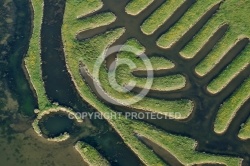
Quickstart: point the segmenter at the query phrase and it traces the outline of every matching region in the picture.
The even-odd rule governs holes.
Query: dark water
[[[20,111],[26,115],[30,116],[34,115],[34,110],[37,106],[37,102],[30,88],[30,86],[26,79],[22,66],[23,62],[23,59],[28,49],[28,42],[31,36],[31,14],[30,5],[28,0],[21,0],[23,1],[14,0],[17,10],[16,14],[17,16],[17,21],[15,24],[15,29],[16,27],[14,39],[10,44],[12,48],[9,54],[8,65],[8,71],[6,79],[8,80],[8,84],[11,89],[12,89],[18,100],[20,104]]]
[[[50,138],[56,137],[64,133],[64,132],[71,133],[71,130],[73,130],[73,126],[74,124],[73,120],[69,119],[67,115],[56,113],[58,114],[51,114],[42,120],[40,123],[41,128],[45,131],[46,135]]]

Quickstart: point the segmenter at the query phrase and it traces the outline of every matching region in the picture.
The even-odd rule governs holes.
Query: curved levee
[[[76,151],[80,154],[84,161],[85,162],[89,165],[87,166],[110,166],[110,163],[102,156],[101,155],[98,151],[89,145],[83,142],[79,141],[75,144],[74,148],[75,146]]]
[[[247,78],[244,82],[229,98],[229,99],[224,102],[219,109],[218,113],[215,120],[214,127],[214,131],[217,133],[221,134],[225,132],[228,129],[229,125],[230,124],[240,108],[241,108],[243,104],[249,100],[250,96],[250,78]]]

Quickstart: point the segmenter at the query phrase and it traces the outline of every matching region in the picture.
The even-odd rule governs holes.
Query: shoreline
[[[46,116],[47,116],[51,113],[55,113],[60,112],[67,113],[65,114],[70,115],[74,117],[75,122],[79,124],[84,122],[83,121],[80,116],[79,118],[76,113],[71,110],[67,108],[58,106],[58,107],[48,109],[38,113],[37,117],[36,118],[32,124],[32,126],[34,130],[38,135],[39,136],[44,138],[48,140],[48,141],[57,142],[61,142],[69,139],[70,137],[69,133],[65,132],[59,136],[57,137],[49,138],[45,138],[48,136],[44,136],[39,125],[39,121]]]

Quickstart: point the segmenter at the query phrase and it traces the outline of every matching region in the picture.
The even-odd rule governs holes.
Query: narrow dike
[[[44,83],[48,98],[54,102],[57,102],[61,105],[69,107],[74,108],[74,111],[81,112],[93,112],[93,108],[86,103],[86,102],[82,100],[72,82],[69,74],[66,68],[61,35],[61,28],[63,20],[63,16],[65,5],[65,0],[60,0],[56,5],[53,1],[45,0],[44,13],[44,18],[42,27],[41,38],[41,42],[42,52],[41,56],[42,60],[42,67]],[[130,165],[139,165],[140,161],[134,154],[123,142],[119,135],[111,130],[107,122],[103,120],[99,119],[94,119],[90,122],[99,130],[91,136],[92,143],[91,145],[96,148],[101,146],[100,150],[102,155],[109,160],[110,163],[122,164],[124,162]],[[107,142],[104,140],[112,140],[111,142],[115,143],[119,142],[119,145],[115,146],[111,144],[107,146]],[[119,154],[115,154],[114,152],[119,152]]]

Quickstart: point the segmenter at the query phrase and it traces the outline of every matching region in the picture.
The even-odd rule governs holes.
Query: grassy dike
[[[184,0],[168,0],[159,7],[153,14],[148,17],[142,25],[141,28],[142,32],[143,32],[148,35],[153,34],[160,26],[164,24],[178,8],[179,7],[183,4]]]
[[[152,3],[153,3],[154,0],[131,0],[126,7],[125,10],[128,14],[132,15],[136,15],[143,11],[145,9]]]
[[[250,118],[248,118],[247,122],[244,124],[243,125],[240,131],[239,132],[238,137],[243,140],[245,140],[250,139]]]
[[[232,94],[228,100],[223,103],[218,112],[217,116],[215,120],[214,127],[214,131],[217,133],[223,133],[227,130],[229,125],[232,121],[238,111],[241,107],[250,97],[250,78],[247,78],[237,91],[236,91]]]
[[[229,26],[225,35],[216,44],[212,50],[197,66],[195,70],[198,75],[203,76],[207,74],[212,69],[225,57],[226,51],[230,49],[238,39],[245,37],[249,38],[250,34],[250,27],[249,29],[250,21],[245,13],[249,11],[249,4],[247,0],[240,0],[240,4],[238,0],[229,0],[223,2],[220,7],[218,11],[198,33],[194,37],[182,50],[180,53],[183,57],[188,58],[193,58],[200,49],[204,46],[207,41],[216,30],[224,24],[228,24]]]
[[[236,36],[233,32],[229,31],[212,51],[196,66],[195,71],[201,77],[206,75],[217,65],[218,65],[228,52],[236,46],[241,40],[245,39],[245,36]]]
[[[161,77],[154,77],[153,84],[151,88],[152,90],[156,90],[167,91],[176,90],[184,88],[186,84],[186,80],[184,76],[180,74],[174,74],[176,75],[172,75]],[[132,61],[136,66],[142,67],[142,66],[147,70],[146,68],[150,66],[146,66],[141,58],[138,58],[138,55],[142,54],[145,52],[145,48],[135,39],[129,39],[125,44],[133,47],[137,49],[138,49],[138,53],[122,52],[118,53],[118,57],[117,62],[118,64],[120,59],[128,59]],[[125,65],[121,65],[117,70],[115,75],[119,75],[118,79],[117,77],[117,81],[120,85],[124,85],[126,84],[128,80],[132,80],[136,82],[136,86],[143,88],[147,80],[146,78],[139,78],[134,76],[129,72],[127,71],[132,71]],[[158,67],[157,63],[159,60],[157,61],[157,56],[153,59],[155,60],[152,65],[152,71],[153,69],[156,73],[157,71],[154,67]],[[173,67],[173,63],[167,60],[163,61],[165,65],[166,63],[166,68],[170,68]],[[162,106],[165,103],[161,103]],[[123,48],[120,49],[123,51]],[[150,68],[147,69],[151,70]],[[124,94],[123,96],[120,97],[124,97]],[[157,107],[156,110],[158,110]],[[147,100],[149,99],[144,99]]]
[[[157,55],[152,57],[151,56],[150,61],[152,65],[153,69],[157,71],[157,70],[166,69],[173,69],[175,66],[175,64],[169,60],[165,60],[167,59],[161,57],[157,57]],[[134,70],[146,70],[146,66],[143,64],[137,64],[137,68]]]
[[[129,107],[146,111],[162,114],[166,114],[170,112],[174,112],[182,113],[180,119],[185,119],[189,117],[192,112],[194,107],[194,103],[190,100],[186,99],[176,100],[167,100],[144,97],[143,99],[136,103],[129,106]],[[152,90],[161,90],[166,91],[177,90],[185,87],[186,83],[185,77],[180,74],[175,74],[177,75],[172,75],[164,77],[155,77],[153,81]],[[112,78],[116,76],[117,82],[121,85],[127,85],[129,79],[135,81],[138,87],[144,87],[147,80],[146,78],[139,78],[135,77],[130,74],[130,70],[127,65],[120,65],[117,70],[112,72],[114,76],[110,79],[113,80],[116,78]],[[108,78],[109,76],[103,66],[100,70],[100,82],[103,88],[108,95],[116,98],[117,99],[130,99],[135,95],[132,93],[120,93],[113,89],[110,84]],[[123,59],[127,59],[132,61],[136,65],[144,62],[134,54],[129,52],[125,52],[121,51],[123,52],[118,53],[117,63]],[[129,39],[126,43],[127,44],[138,49],[137,55],[141,54],[146,49],[133,39]],[[88,67],[90,74],[93,69],[92,67],[93,62]],[[100,40],[102,36],[98,36],[93,38],[93,40]],[[120,49],[123,50],[123,47]],[[88,62],[84,63],[87,64]],[[173,118],[175,117],[170,117]]]
[[[115,21],[116,19],[115,15],[114,14],[110,12],[105,12],[107,13],[97,14],[92,16],[85,19],[81,19],[83,18],[80,16],[78,16],[79,21],[83,23],[82,24],[79,28],[80,28],[84,27],[85,28],[80,30],[83,31],[91,29],[98,26],[103,26],[111,23]]]
[[[199,21],[204,13],[220,1],[211,0],[203,1],[199,0],[194,4],[193,5],[183,16],[175,25],[171,27],[169,31],[164,34],[158,39],[157,44],[159,46],[163,48],[171,48],[187,31]]]
[[[213,164],[220,164],[230,166],[240,166],[242,162],[242,159],[234,157],[229,157],[210,154],[203,152],[199,152],[195,150],[198,143],[194,140],[186,137],[178,136],[171,135],[159,130],[153,130],[149,128],[144,128],[143,130],[139,128],[135,132],[139,135],[137,135],[140,140],[140,136],[146,137],[146,138],[155,143],[161,147],[166,151],[170,153],[182,164],[186,166],[186,165]]]
[[[42,78],[41,61],[41,55],[40,38],[41,28],[43,16],[43,0],[31,0],[34,15],[33,16],[33,30],[32,37],[31,37],[29,45],[29,49],[26,56],[24,60],[25,62],[25,67],[28,73],[30,80],[31,83],[35,91],[37,97],[39,109],[34,110],[36,114],[37,112],[37,117],[32,124],[34,130],[39,136],[43,137],[42,131],[41,130],[39,126],[39,121],[45,116],[51,113],[56,112],[63,112],[69,114],[71,114],[75,118],[78,123],[81,123],[82,121],[73,111],[67,108],[61,107],[56,104],[52,103],[48,100],[44,86],[44,83]],[[47,138],[48,141],[60,142],[65,140],[69,138],[71,136],[67,133],[65,133],[60,136],[53,138]]]
[[[218,21],[218,17],[214,18],[212,18],[212,19],[208,21],[207,25],[203,27],[193,39],[181,50],[180,55],[185,58],[187,59],[191,59],[195,57],[198,53],[205,45],[207,42],[208,44],[210,40],[215,34],[216,36],[217,31],[224,26],[226,26],[226,24],[225,23],[221,23],[221,21]]]
[[[97,110],[104,115],[113,113],[113,111],[103,103],[99,101],[95,95],[91,91],[87,84],[83,81],[81,76],[79,72],[79,61],[81,61],[85,64],[89,71],[93,71],[93,63],[98,55],[108,46],[124,33],[124,29],[116,29],[112,32],[108,32],[102,35],[100,35],[90,40],[80,42],[75,39],[75,34],[79,29],[74,27],[80,27],[81,23],[76,20],[77,16],[81,14],[87,14],[99,7],[98,5],[102,4],[98,1],[92,1],[88,0],[80,2],[78,0],[77,2],[68,0],[66,3],[66,6],[64,18],[64,23],[62,29],[67,68],[71,75],[74,83],[79,93],[83,99],[93,106]],[[158,132],[157,135],[160,137],[163,132],[161,132],[157,129],[151,126],[141,122],[133,121],[121,116],[122,117],[116,118],[107,119],[108,123],[112,126],[121,137],[131,150],[139,157],[143,164],[152,166],[157,165],[161,166],[166,165],[156,154],[134,136],[134,131],[139,131]],[[183,156],[183,152],[187,147],[193,146],[193,142],[188,142],[182,147],[182,141],[186,139],[185,137],[170,135],[171,134],[163,133],[168,136],[168,140],[163,141],[170,147],[176,147],[172,149],[178,152],[178,155]],[[234,158],[227,158],[233,161],[232,163],[236,163]],[[90,160],[94,160],[94,156],[90,156]],[[104,67],[101,70],[101,72],[105,72]],[[196,155],[191,157],[196,158]],[[76,11],[78,12],[72,12],[72,10]],[[218,160],[215,157],[214,160]],[[92,7],[96,5],[96,7]],[[179,137],[179,139],[175,139]],[[175,142],[172,141],[176,140]],[[240,159],[236,160],[239,161]]]
[[[30,81],[34,89],[37,96],[39,108],[41,110],[45,110],[51,107],[52,106],[51,102],[47,98],[42,78],[41,63],[41,55],[40,57],[41,52],[40,45],[41,45],[40,40],[40,34],[43,16],[43,0],[31,0],[34,15],[33,16],[33,31],[32,36],[30,40],[29,47],[27,54],[24,60],[25,62],[25,66],[29,75]]]
[[[226,67],[227,68],[207,86],[207,89],[210,93],[215,94],[219,92],[227,86],[234,78],[250,64],[250,44],[247,48]]]
[[[90,166],[110,166],[109,162],[99,154],[99,152],[95,149],[89,145],[83,142],[78,141],[75,145],[74,148],[75,146],[75,148],[81,156],[86,163]]]

